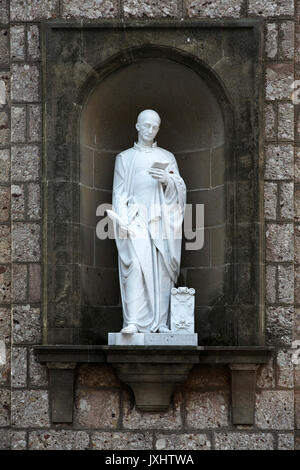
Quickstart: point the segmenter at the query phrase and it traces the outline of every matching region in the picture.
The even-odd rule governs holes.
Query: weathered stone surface
[[[268,220],[276,220],[277,216],[277,183],[264,182],[264,205],[265,219]]]
[[[296,429],[300,429],[300,391],[295,391],[295,425]]]
[[[294,77],[293,72],[293,65],[284,63],[282,64],[269,64],[266,70],[266,99],[269,100],[291,99],[292,90],[291,86],[293,82]]]
[[[293,391],[261,391],[256,398],[256,402],[255,423],[258,428],[267,429],[287,429],[285,430],[293,429],[294,413],[294,406]]]
[[[22,387],[26,387],[27,383],[27,348],[15,347],[12,350],[11,373],[11,381],[12,387],[18,388]]]
[[[300,148],[298,147],[296,147],[295,150],[295,182],[300,182]]]
[[[40,265],[38,264],[30,264],[29,267],[29,301],[32,302],[39,302],[41,299],[41,272]]]
[[[293,261],[294,250],[293,241],[293,236],[294,236],[292,224],[267,224],[266,235],[266,257],[267,261]]]
[[[283,346],[289,346],[292,340],[293,322],[293,307],[267,307],[266,312],[266,335],[268,340],[270,344],[276,343]]]
[[[283,265],[278,265],[278,301],[281,303],[292,304],[294,301],[294,265],[287,266]]]
[[[20,184],[21,185],[17,185],[13,184],[11,187],[11,216],[13,220],[24,220],[25,216],[25,196],[24,185]]]
[[[10,434],[11,446],[11,450],[26,450],[27,445],[26,440],[26,432],[22,431],[11,431]]]
[[[294,12],[294,0],[249,0],[248,6],[250,15],[264,16],[293,16]]]
[[[31,21],[39,19],[55,18],[58,14],[59,2],[58,0],[50,0],[46,1],[34,0],[10,0],[10,8],[11,20],[16,21]]]
[[[31,427],[36,428],[45,427],[49,426],[48,407],[48,395],[47,391],[41,390],[16,390],[12,392],[12,404],[11,408],[12,416],[12,426],[23,428]]]
[[[267,264],[265,273],[266,279],[266,301],[269,303],[275,303],[276,301],[276,279],[277,267],[272,265],[268,265]]]
[[[1,265],[0,268],[0,303],[10,303],[11,299],[11,269],[9,265]]]
[[[12,273],[12,297],[14,302],[23,302],[27,300],[27,265],[23,264],[13,264]]]
[[[4,389],[0,389],[0,426],[2,427],[11,425],[10,424],[10,409],[11,405],[10,394],[10,389],[6,389],[2,388]]]
[[[0,429],[0,450],[10,450],[11,446],[10,436],[10,432],[6,429]]]
[[[297,225],[295,225],[295,229],[294,227],[295,233],[294,241],[295,261],[296,263],[300,263],[300,227]]]
[[[9,263],[10,261],[10,248],[11,244],[10,227],[6,225],[0,225],[0,263]]]
[[[295,275],[294,279],[295,283],[295,303],[298,304],[300,303],[300,266],[295,266],[294,273]]]
[[[280,37],[279,50],[279,59],[287,59],[285,60],[293,59],[294,55],[294,32],[295,34],[294,27],[294,22],[292,21],[288,21],[280,24],[280,28],[279,33]]]
[[[263,433],[259,432],[251,433],[233,432],[223,433],[219,432],[215,432],[215,449],[218,450],[274,450],[274,436],[270,433]]]
[[[268,364],[260,366],[257,371],[257,387],[260,388],[265,389],[274,388],[275,386],[275,371],[273,363],[273,358],[271,358],[268,363]]]
[[[9,61],[8,39],[8,32],[6,28],[2,28],[4,29],[0,29],[0,63],[2,66],[7,64]]]
[[[0,222],[7,222],[9,218],[10,212],[10,191],[8,187],[0,187]]]
[[[91,0],[87,2],[80,0],[62,0],[62,17],[67,17],[86,18],[90,19],[105,18],[112,18],[117,16],[118,12],[118,0]]]
[[[27,223],[17,222],[13,224],[12,241],[12,253],[14,261],[39,261],[40,257],[40,225],[33,223]]]
[[[0,105],[4,105],[6,104],[10,105],[10,90],[11,88],[10,83],[11,85],[10,75],[11,75],[9,71],[0,71],[0,80],[1,88],[0,101]]]
[[[11,322],[11,313],[9,308],[4,307],[0,307],[0,324],[1,336],[1,340],[5,342],[6,346],[10,344]]]
[[[19,60],[24,60],[25,58],[25,25],[13,25],[10,29],[10,49],[11,59],[12,61]]]
[[[265,134],[266,140],[271,140],[275,139],[277,135],[276,122],[276,110],[275,106],[271,103],[266,103],[265,106],[264,110],[265,116]]]
[[[96,432],[91,435],[92,448],[98,450],[146,450],[152,448],[152,434],[147,432],[142,433],[124,432]]]
[[[157,433],[155,436],[155,448],[158,450],[211,450],[211,442],[206,434],[187,433],[179,434],[169,434]]]
[[[0,346],[0,353],[1,351],[0,358],[0,385],[10,385],[11,363],[10,358],[11,360],[11,351],[9,347],[5,344],[5,339],[3,339],[1,325],[1,316],[0,319],[0,329],[1,333]]]
[[[12,165],[12,179],[15,181],[22,181],[37,180],[39,176],[39,167],[40,163],[39,152],[39,147],[35,145],[26,145],[18,147],[13,146],[11,151]]]
[[[183,386],[185,390],[192,389],[196,389],[206,387],[228,387],[230,379],[229,374],[228,368],[224,366],[213,366],[195,365],[190,372],[188,377]]]
[[[29,219],[34,220],[39,220],[41,216],[41,211],[40,190],[40,185],[36,183],[29,183],[27,189],[28,193],[27,194],[27,215]]]
[[[1,145],[5,145],[9,143],[10,131],[9,120],[8,116],[6,112],[0,112],[0,143]]]
[[[26,135],[26,110],[24,106],[12,106],[11,111],[11,140],[13,143],[18,142],[25,142]]]
[[[37,65],[25,64],[12,64],[11,94],[11,99],[16,102],[26,102],[39,101],[40,96],[39,87],[39,68]]]
[[[28,25],[27,36],[27,42],[28,44],[27,49],[28,53],[28,57],[33,60],[38,60],[40,57],[40,38],[39,29],[38,25]]]
[[[3,0],[1,1],[0,16],[0,23],[1,23],[5,24],[9,22],[9,4],[8,0]]]
[[[277,385],[281,387],[288,388],[293,388],[294,382],[294,367],[292,361],[291,362],[292,356],[292,350],[280,350],[277,355]]]
[[[205,393],[191,392],[185,395],[186,411],[186,423],[189,428],[196,429],[215,428],[228,426],[228,397],[226,393],[222,392],[209,392]]]
[[[29,304],[24,306],[15,306],[13,309],[13,339],[16,344],[29,343],[39,343],[41,338],[40,313],[40,308],[31,308]]]
[[[278,450],[294,450],[294,434],[292,433],[287,433],[283,434],[279,433],[278,436]]]
[[[300,340],[300,308],[295,308],[294,318],[293,333],[293,339],[296,340]]]
[[[265,49],[267,57],[267,58],[271,59],[275,59],[277,55],[278,47],[278,31],[277,24],[275,23],[267,23],[266,28],[266,38]]]
[[[149,17],[157,17],[178,16],[178,4],[176,0],[163,0],[159,2],[152,0],[141,0],[143,1],[135,0],[123,0],[123,8],[125,17],[140,17],[144,16]]]
[[[55,431],[53,430],[45,430],[43,431],[34,431],[29,433],[29,441],[28,445],[30,450],[84,450],[88,449],[89,445],[89,436],[87,432],[82,431],[60,430]]]
[[[31,385],[36,386],[47,386],[48,382],[48,370],[46,365],[38,363],[35,356],[33,348],[31,348],[29,352],[29,373],[30,381]]]
[[[300,220],[300,188],[298,184],[296,186],[295,184],[294,195],[294,203],[295,217],[295,221],[299,222]]]
[[[88,390],[90,391],[81,390],[77,391],[74,415],[74,423],[76,427],[93,428],[110,428],[112,429],[117,427],[119,419],[119,392],[100,390]]]
[[[282,140],[293,140],[294,136],[294,105],[291,103],[278,103],[278,138]]]
[[[280,186],[280,196],[279,200],[280,208],[280,215],[281,219],[293,219],[294,215],[294,184],[292,183],[281,183]]]
[[[163,429],[180,429],[182,425],[180,407],[181,409],[181,404],[182,398],[180,394],[174,394],[173,405],[169,407],[168,411],[161,413],[141,413],[136,407],[133,402],[133,397],[127,392],[123,393],[124,406],[123,417],[123,425],[124,429]]]
[[[33,142],[37,142],[41,140],[41,109],[40,105],[29,105],[29,116],[28,135],[29,141]]]
[[[202,17],[218,18],[219,17],[228,17],[237,18],[240,16],[241,8],[243,3],[242,0],[225,0],[221,2],[216,0],[208,2],[205,0],[187,0],[186,4],[187,12],[188,16],[193,17],[193,16]]]
[[[270,144],[266,146],[265,155],[266,160],[265,177],[267,179],[274,179],[278,180],[285,179],[292,179],[294,174],[293,161],[293,146],[288,144],[278,145]]]
[[[120,382],[116,376],[115,372],[111,366],[99,364],[100,365],[83,365],[77,368],[77,378],[76,378],[78,385],[86,387],[115,387],[120,388]]]
[[[8,182],[10,175],[10,151],[7,149],[0,149],[0,182]]]

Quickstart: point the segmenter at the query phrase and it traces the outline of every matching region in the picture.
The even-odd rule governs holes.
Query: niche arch
[[[95,228],[99,219],[96,215],[96,209],[100,203],[111,203],[111,193],[115,156],[121,151],[132,146],[136,138],[135,123],[137,114],[144,109],[151,108],[156,110],[162,118],[162,125],[157,140],[159,145],[174,153],[182,176],[186,182],[188,193],[188,202],[195,208],[196,204],[204,204],[205,218],[204,247],[200,250],[186,250],[183,242],[180,284],[196,288],[196,301],[195,320],[200,344],[233,344],[233,325],[228,321],[226,310],[232,303],[235,295],[235,288],[230,281],[234,280],[234,180],[234,152],[232,147],[233,117],[230,101],[219,78],[207,65],[189,55],[170,48],[140,47],[123,52],[96,69],[97,75],[94,71],[81,89],[80,142],[80,251],[79,256],[81,328],[92,330],[86,341],[92,344],[106,344],[108,331],[119,331],[122,326],[121,300],[118,281],[117,252],[114,240],[100,240],[96,237]],[[199,231],[196,222],[196,215],[193,208],[193,230]]]

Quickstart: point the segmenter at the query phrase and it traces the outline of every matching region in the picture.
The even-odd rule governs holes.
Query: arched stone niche
[[[43,40],[44,145],[43,178],[44,217],[43,226],[43,321],[45,342],[52,344],[107,344],[107,331],[119,331],[122,321],[117,270],[117,255],[114,240],[99,240],[95,238],[96,208],[103,202],[111,203],[111,190],[115,155],[121,150],[131,147],[136,137],[135,122],[138,112],[145,108],[155,108],[162,116],[162,126],[158,136],[159,145],[173,151],[188,188],[188,202],[205,204],[205,244],[200,251],[183,251],[180,284],[196,288],[196,327],[201,345],[262,345],[264,333],[263,310],[263,222],[261,181],[259,105],[261,96],[260,43],[261,28],[259,22],[249,20],[236,22],[176,22],[144,28],[142,24],[115,25],[85,24],[52,22],[44,25]]]
[[[114,240],[100,240],[96,235],[96,207],[103,203],[111,203],[111,195],[115,157],[121,151],[132,146],[136,138],[135,124],[138,113],[144,109],[154,109],[161,115],[162,123],[158,138],[158,144],[174,153],[182,176],[187,186],[187,199],[192,211],[192,228],[185,225],[187,237],[191,236],[187,229],[193,228],[200,240],[201,219],[196,220],[196,204],[203,204],[205,213],[204,245],[199,249],[186,250],[188,240],[183,240],[182,262],[179,284],[196,288],[196,330],[203,341],[208,341],[213,332],[206,338],[201,330],[204,317],[216,316],[216,309],[224,308],[226,273],[230,260],[225,258],[226,225],[229,220],[226,210],[225,141],[225,127],[221,107],[214,93],[205,80],[190,68],[173,60],[157,58],[145,58],[137,61],[112,73],[94,87],[83,106],[80,131],[81,151],[80,196],[81,250],[81,268],[82,310],[92,322],[98,324],[97,318],[101,319],[96,341],[105,345],[108,331],[118,331],[122,324],[118,278],[117,253]]]

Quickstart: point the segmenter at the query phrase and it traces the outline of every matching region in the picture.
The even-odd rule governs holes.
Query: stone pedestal
[[[108,344],[116,346],[197,346],[198,335],[194,333],[190,333],[178,334],[170,332],[171,333],[137,333],[133,334],[113,333],[108,333]]]

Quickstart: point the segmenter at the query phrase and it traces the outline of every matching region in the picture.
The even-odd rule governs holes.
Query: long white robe
[[[168,326],[170,291],[178,277],[180,268],[182,224],[186,199],[186,189],[184,181],[180,176],[175,158],[173,154],[155,145],[147,148],[136,143],[133,147],[117,155],[115,165],[113,189],[113,209],[131,229],[127,238],[120,236],[119,226],[115,223],[115,235],[119,258],[119,274],[123,311],[124,328],[129,324],[135,324],[139,332],[156,332],[160,326]],[[166,169],[169,175],[168,185],[163,185],[151,176],[147,171],[155,161],[170,162]],[[128,220],[128,209],[130,204],[135,204],[137,213],[132,220]]]

